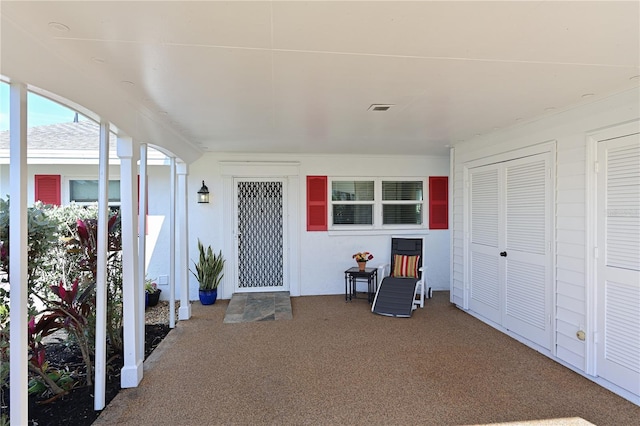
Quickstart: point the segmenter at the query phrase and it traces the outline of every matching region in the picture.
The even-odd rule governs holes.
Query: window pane
[[[422,206],[421,204],[383,204],[383,224],[386,225],[413,224],[422,224],[422,214],[421,210]]]
[[[342,204],[333,204],[333,224],[338,225],[356,224],[357,225],[373,225],[373,205],[364,205],[360,204],[358,205],[350,204],[346,205]]]
[[[70,180],[70,201],[81,202],[96,202],[98,199],[98,180]],[[116,180],[109,180],[109,202],[120,202],[120,181]]]
[[[374,181],[332,181],[332,201],[373,201],[374,197]]]
[[[423,189],[421,181],[383,181],[382,184],[383,200],[388,201],[405,201],[409,200],[416,201],[423,201]]]

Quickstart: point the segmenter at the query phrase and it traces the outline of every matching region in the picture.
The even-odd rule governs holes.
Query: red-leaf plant
[[[84,255],[84,259],[80,263],[81,269],[90,271],[94,280],[97,273],[97,237],[98,227],[96,219],[78,219],[76,223],[77,225],[78,240],[76,241],[79,245]],[[113,215],[108,222],[108,249],[110,252],[121,251],[121,239],[119,234],[115,232],[118,222],[118,215]]]
[[[56,395],[60,395],[66,393],[47,373],[49,368],[46,358],[45,348],[41,341],[46,336],[61,328],[61,326],[51,318],[40,317],[37,322],[33,316],[28,324],[28,343],[30,351],[28,362],[28,369],[39,376]]]
[[[81,292],[79,291],[78,280],[75,279],[70,289],[66,289],[61,280],[58,285],[54,285],[50,287],[53,293],[59,297],[59,300],[50,300],[51,307],[46,310],[44,315],[39,319],[38,324],[42,323],[42,330],[52,330],[63,328],[75,337],[77,343],[81,351],[83,360],[85,364],[87,373],[87,385],[92,386],[92,376],[93,372],[90,354],[89,329],[89,317],[92,307],[92,288],[90,285]],[[39,331],[37,326],[35,331]]]

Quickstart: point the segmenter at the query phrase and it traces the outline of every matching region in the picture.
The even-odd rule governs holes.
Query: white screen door
[[[599,142],[597,156],[600,170],[597,175],[598,183],[597,214],[597,243],[599,251],[597,262],[598,310],[597,370],[598,375],[640,396],[640,135],[636,134]]]
[[[236,179],[236,195],[235,199],[236,215],[236,252],[238,269],[237,274],[238,279],[236,291],[240,292],[289,291],[288,284],[286,277],[286,223],[284,214],[285,208],[285,181],[276,179]]]
[[[551,242],[551,218],[550,153],[544,153],[469,169],[470,189],[470,283],[469,308],[491,321],[496,323],[547,349],[551,348],[551,330],[549,319],[552,303]]]

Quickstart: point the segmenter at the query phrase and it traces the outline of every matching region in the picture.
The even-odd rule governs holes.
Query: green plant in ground
[[[223,276],[223,270],[225,261],[221,251],[217,254],[213,253],[211,246],[205,248],[198,238],[198,243],[199,257],[198,262],[193,261],[195,270],[195,272],[190,269],[190,271],[198,281],[200,290],[213,290],[217,288]]]
[[[36,203],[33,207],[27,209],[28,242],[27,275],[28,292],[30,308],[33,309],[35,300],[47,301],[48,285],[48,271],[55,269],[58,262],[57,258],[51,255],[58,242],[58,233],[59,223],[56,218],[49,215],[51,208],[40,203]],[[0,199],[0,270],[6,274],[2,281],[6,282],[9,272],[10,247],[9,242],[9,229],[10,201]]]
[[[57,395],[65,393],[65,389],[61,388],[55,379],[54,372],[49,370],[49,364],[46,359],[46,353],[44,345],[42,343],[42,339],[48,335],[61,328],[61,325],[52,319],[42,317],[36,322],[35,318],[31,318],[28,325],[28,338],[29,352],[28,367],[29,371],[37,375],[36,377],[29,382],[29,393],[41,393],[48,389]]]
[[[80,291],[78,281],[79,280],[75,280],[70,289],[65,288],[62,282],[57,285],[51,287],[52,292],[57,295],[59,299],[52,301],[53,308],[48,309],[38,322],[42,326],[33,328],[35,333],[45,331],[49,333],[58,328],[64,328],[67,332],[73,336],[81,351],[82,357],[86,367],[87,375],[87,384],[92,386],[92,374],[93,374],[91,357],[92,349],[89,328],[89,317],[92,312],[92,300],[93,288],[87,287]]]

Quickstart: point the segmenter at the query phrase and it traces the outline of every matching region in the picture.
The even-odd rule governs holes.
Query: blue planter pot
[[[213,290],[199,290],[199,298],[202,305],[210,305],[214,304],[217,298],[217,289]]]

